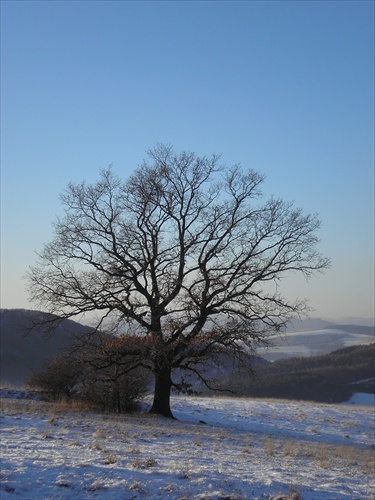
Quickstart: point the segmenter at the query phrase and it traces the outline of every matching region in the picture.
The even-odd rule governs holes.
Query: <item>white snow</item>
[[[375,408],[375,394],[365,393],[354,393],[347,403],[343,403],[346,404],[353,404],[366,406],[370,406],[374,408]]]
[[[178,421],[147,415],[118,415],[68,410],[60,406],[35,400],[16,399],[17,393],[11,393],[1,400],[1,500],[16,498],[33,500],[52,499],[198,499],[263,499],[286,495],[304,500],[369,499],[375,493],[373,476],[375,443],[374,432],[374,409],[370,407],[226,398],[172,397],[172,408]]]

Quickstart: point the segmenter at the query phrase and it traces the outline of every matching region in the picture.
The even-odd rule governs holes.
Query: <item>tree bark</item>
[[[149,413],[160,415],[169,418],[174,418],[170,408],[170,396],[172,384],[171,375],[171,367],[167,365],[164,365],[160,367],[155,367],[155,383],[154,398],[152,407]]]

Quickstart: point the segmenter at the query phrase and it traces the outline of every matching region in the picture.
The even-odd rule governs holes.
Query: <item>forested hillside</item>
[[[232,380],[231,385],[237,394],[249,396],[282,398],[323,402],[340,402],[347,401],[354,392],[365,392],[374,393],[375,369],[375,344],[348,347],[335,351],[329,354],[315,357],[291,358],[265,363],[258,366],[256,378],[243,378],[239,381]]]

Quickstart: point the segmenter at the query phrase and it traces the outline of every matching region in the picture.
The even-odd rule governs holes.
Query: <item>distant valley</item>
[[[319,319],[310,319],[303,321],[296,321],[290,326],[285,334],[280,337],[274,337],[272,347],[258,349],[258,354],[265,359],[272,361],[293,357],[301,357],[318,356],[330,353],[337,350],[357,345],[368,345],[375,342],[375,330],[374,326],[353,325],[340,325]]]
[[[295,322],[283,336],[274,339],[274,346],[268,349],[259,349],[258,354],[261,358],[254,360],[259,379],[244,378],[239,381],[232,373],[230,358],[217,371],[221,379],[230,383],[239,395],[282,397],[294,399],[308,399],[322,401],[344,401],[356,392],[374,393],[375,368],[374,364],[375,344],[374,327],[359,325],[338,325],[323,320],[315,319]],[[41,325],[28,332],[33,323],[40,322],[49,316],[39,312],[15,309],[1,309],[1,359],[0,382],[2,386],[9,385],[17,387],[23,386],[31,373],[38,370],[49,360],[60,355],[73,342],[74,333],[87,331],[89,327],[69,320],[63,320],[53,335],[48,335],[45,326]]]

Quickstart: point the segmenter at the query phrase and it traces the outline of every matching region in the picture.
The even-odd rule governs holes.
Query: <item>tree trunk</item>
[[[159,415],[170,418],[174,418],[170,408],[170,396],[172,384],[171,375],[171,367],[164,365],[160,367],[155,367],[155,383],[154,398],[152,407],[150,413],[158,414]]]

